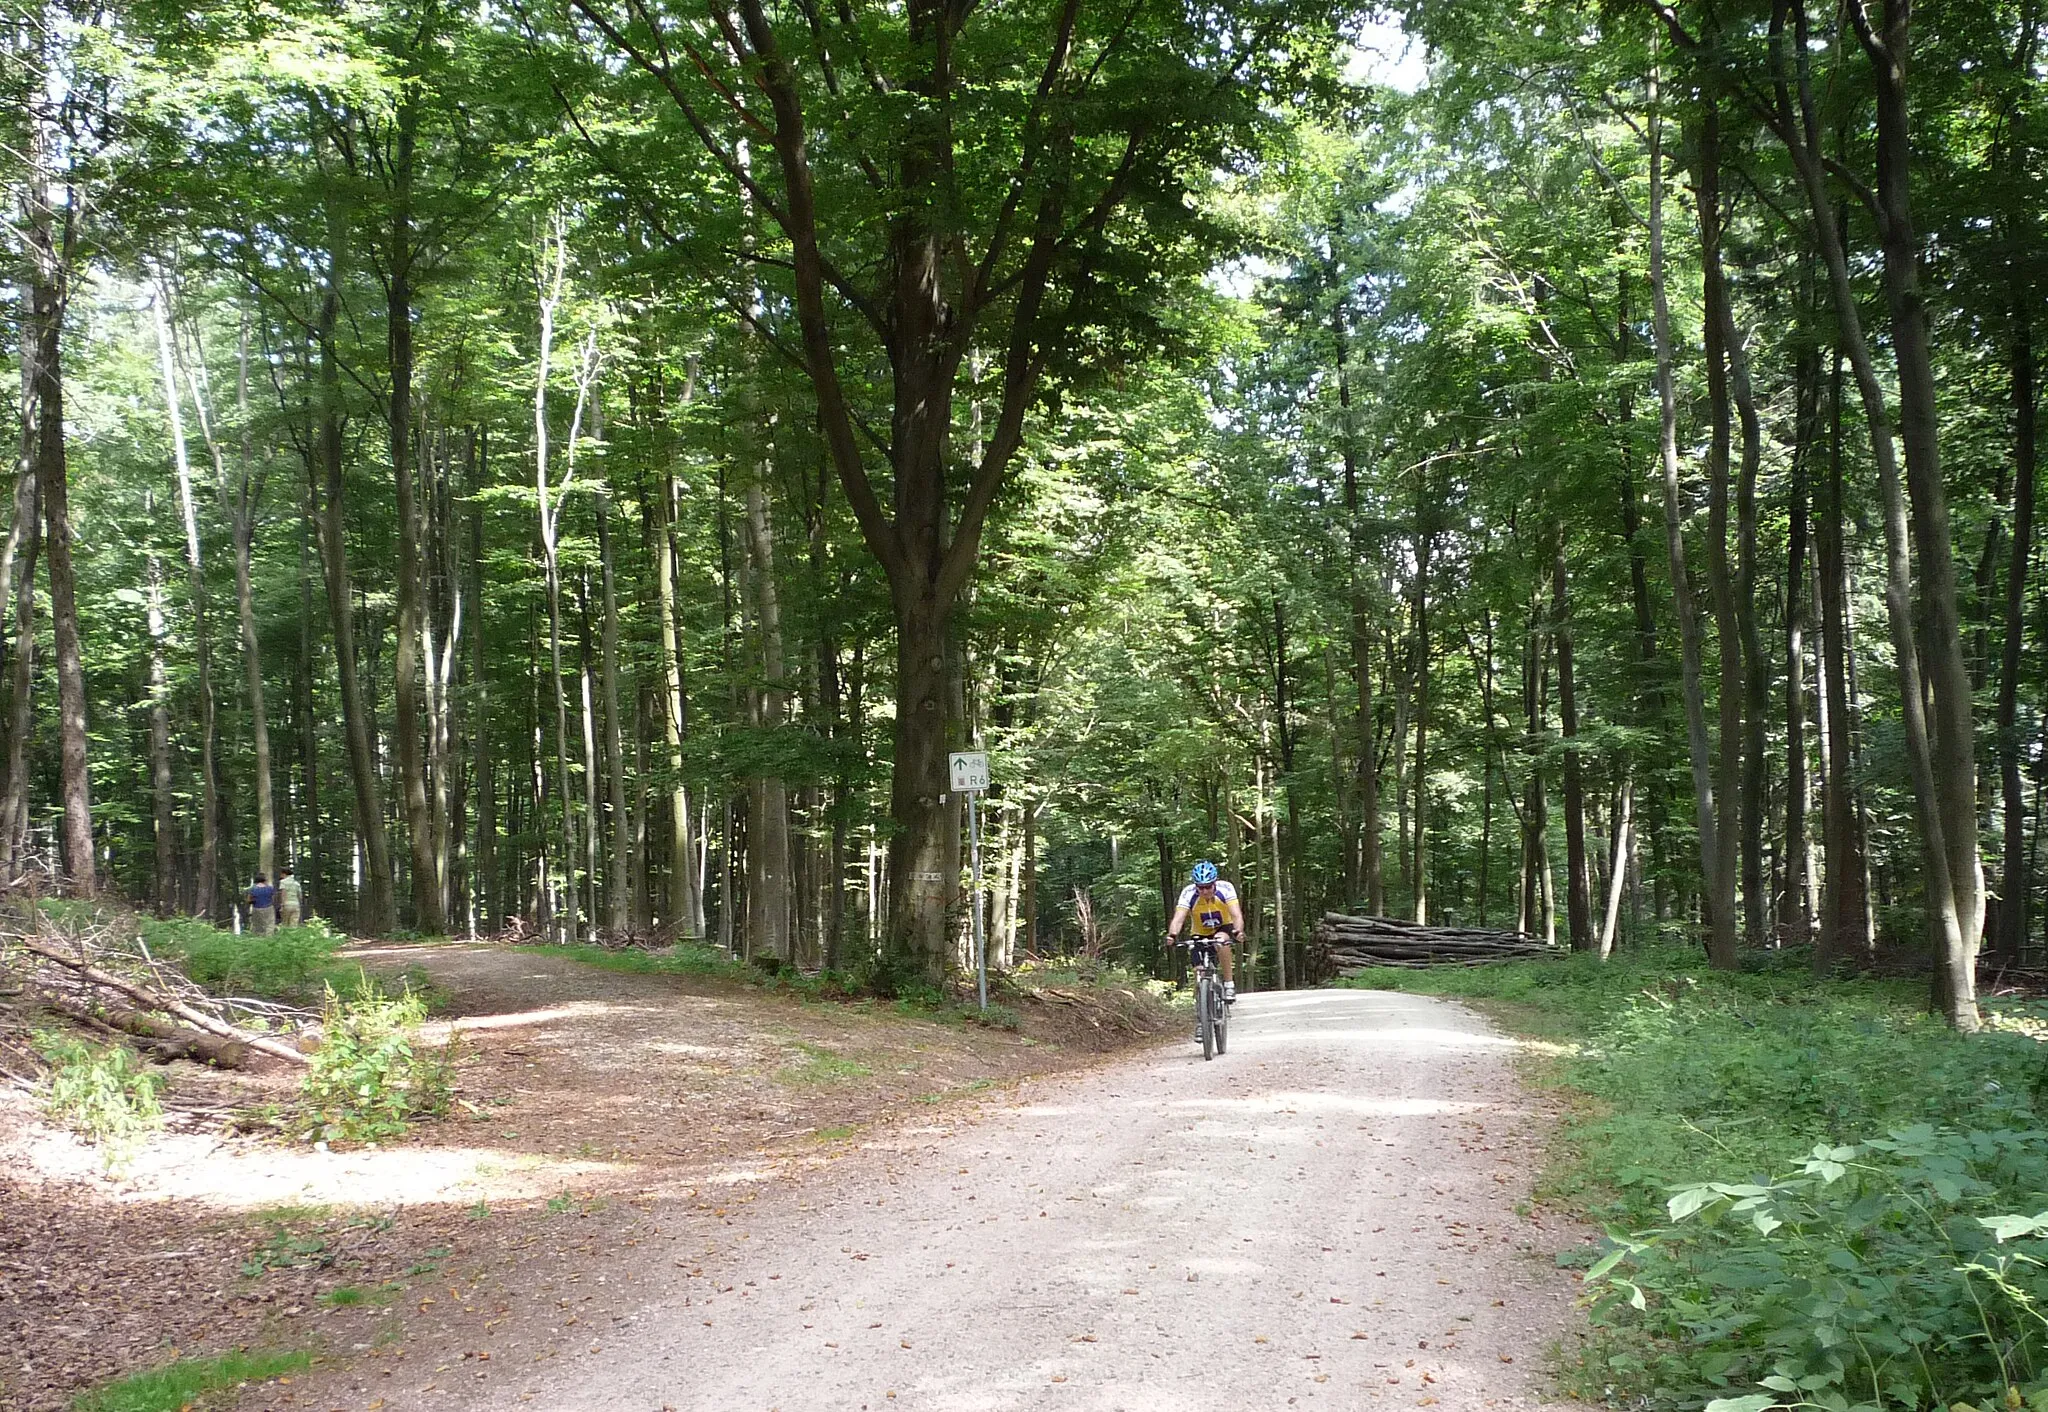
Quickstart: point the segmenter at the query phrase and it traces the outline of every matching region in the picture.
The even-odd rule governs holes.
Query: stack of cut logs
[[[1385,917],[1326,913],[1314,934],[1315,944],[1326,954],[1328,967],[1341,975],[1372,967],[1473,966],[1555,955],[1560,952],[1525,934],[1461,927],[1433,927]]]

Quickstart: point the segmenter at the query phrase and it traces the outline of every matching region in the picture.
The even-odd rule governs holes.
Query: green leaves
[[[1994,1239],[2001,1244],[2011,1240],[2048,1234],[2048,1210],[2032,1216],[2006,1215],[1979,1219],[1979,1224],[1991,1232]]]
[[[1711,1399],[1705,1405],[1704,1412],[1760,1412],[1779,1405],[1779,1399],[1768,1393]]]

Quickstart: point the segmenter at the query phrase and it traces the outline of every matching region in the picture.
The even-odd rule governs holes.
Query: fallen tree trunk
[[[303,1067],[310,1062],[307,1056],[282,1040],[245,1031],[169,996],[103,970],[26,936],[17,936],[12,939],[29,952],[68,969],[93,984],[122,995],[149,1010],[171,1015],[204,1032]]]
[[[95,1007],[55,991],[41,989],[36,998],[45,1009],[133,1040],[147,1055],[165,1062],[183,1058],[224,1068],[240,1069],[247,1062],[248,1044],[161,1020],[141,1011],[103,1001]]]

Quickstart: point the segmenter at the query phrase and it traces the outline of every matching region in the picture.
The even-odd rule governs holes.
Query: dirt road
[[[1439,1001],[1380,993],[1326,991],[1248,997],[1238,1005],[1228,1056],[1206,1064],[1187,1042],[1099,1072],[1027,1084],[1016,1104],[950,1130],[910,1128],[754,1207],[744,1222],[619,1255],[648,1295],[601,1333],[558,1325],[485,1364],[450,1368],[428,1387],[380,1386],[389,1407],[720,1412],[1048,1408],[1135,1412],[1425,1405],[1449,1411],[1534,1408],[1545,1348],[1571,1320],[1572,1283],[1549,1258],[1573,1233],[1544,1229],[1516,1211],[1530,1180],[1537,1119],[1511,1067],[1512,1046],[1467,1011]]]

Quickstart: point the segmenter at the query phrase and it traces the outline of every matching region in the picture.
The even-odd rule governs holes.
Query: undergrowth
[[[1869,1412],[1954,1406],[2048,1406],[2047,1243],[2030,1215],[2048,1206],[2048,1136],[2035,1111],[2048,1102],[2048,1050],[2019,1033],[1956,1036],[1925,1010],[1923,984],[1816,980],[1769,955],[1749,974],[1714,974],[1691,952],[1656,951],[1601,962],[1584,957],[1462,970],[1372,970],[1348,984],[1474,998],[1520,1031],[1569,1043],[1551,1072],[1584,1099],[1566,1121],[1540,1192],[1604,1226],[1610,1249],[1590,1274],[1597,1336],[1571,1378],[1576,1393],[1646,1408],[1750,1412],[1777,1406]]]
[[[109,1172],[125,1166],[148,1135],[160,1129],[165,1122],[160,1096],[165,1080],[124,1044],[98,1045],[58,1031],[41,1029],[32,1036],[32,1046],[50,1068],[42,1083],[43,1110],[51,1118],[96,1145]]]
[[[307,1368],[311,1360],[307,1352],[236,1352],[210,1357],[182,1358],[164,1367],[136,1374],[79,1395],[72,1404],[73,1412],[177,1412],[197,1406],[204,1395],[233,1388],[243,1383],[267,1380]]]
[[[337,966],[333,957],[348,939],[317,919],[303,925],[278,929],[268,934],[226,932],[196,918],[142,921],[141,934],[155,954],[178,965],[189,978],[211,994],[299,1002],[314,1001],[328,984],[340,982],[351,968]]]
[[[102,903],[68,899],[42,899],[38,906],[57,922],[84,927],[113,925],[139,937],[152,956],[175,966],[209,994],[316,1006],[327,987],[352,988],[361,972],[357,966],[335,960],[348,938],[319,917],[265,934],[225,930],[197,917],[154,918]]]
[[[427,1015],[424,999],[409,990],[389,996],[364,978],[350,997],[328,989],[323,1010],[323,1040],[312,1056],[302,1089],[303,1121],[310,1133],[322,1140],[380,1141],[404,1135],[413,1119],[444,1114],[452,1095],[452,1065],[445,1049],[423,1046],[419,1030]]]

